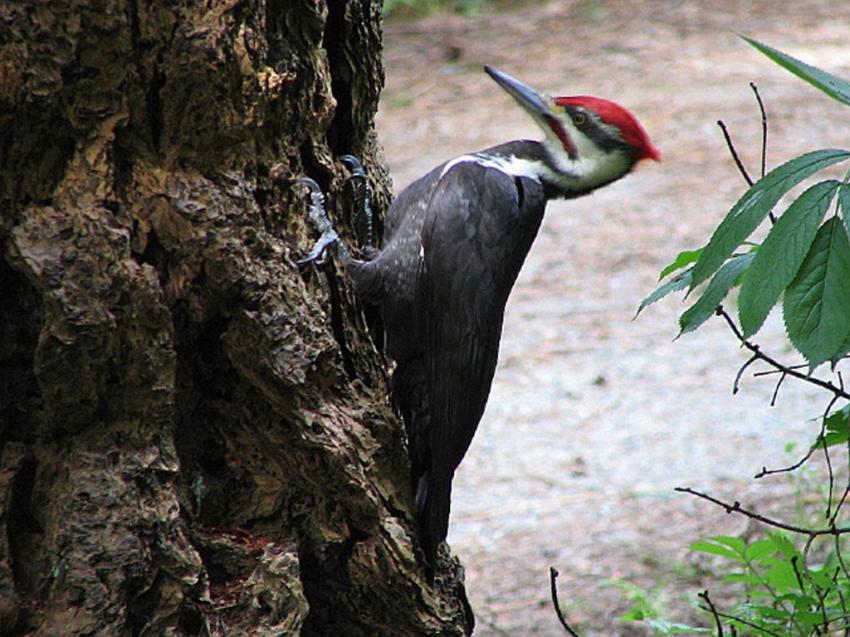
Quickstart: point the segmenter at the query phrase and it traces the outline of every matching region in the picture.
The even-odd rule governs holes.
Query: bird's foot
[[[321,266],[327,259],[327,248],[336,245],[339,249],[342,245],[338,235],[332,225],[325,209],[325,197],[319,185],[313,180],[309,178],[302,178],[297,181],[310,189],[310,200],[309,219],[316,229],[322,234],[306,257],[295,262],[300,267],[313,262]]]
[[[339,238],[335,231],[324,233],[314,245],[309,254],[295,263],[300,267],[304,266],[310,263],[314,263],[317,265],[323,265],[327,260],[327,249],[334,244],[338,244]]]
[[[353,202],[356,209],[357,217],[355,225],[361,249],[368,261],[377,251],[372,245],[373,229],[373,214],[370,201],[371,195],[366,173],[360,160],[352,155],[342,155],[339,160],[349,169],[350,174],[345,183],[352,182]]]

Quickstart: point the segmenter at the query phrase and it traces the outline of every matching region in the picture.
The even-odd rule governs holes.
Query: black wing
[[[530,179],[513,177],[495,169],[467,161],[451,168],[440,180],[430,201],[422,234],[423,251],[418,281],[418,306],[421,310],[430,421],[429,425],[430,469],[417,493],[426,552],[432,565],[438,544],[447,534],[452,476],[468,448],[486,405],[497,361],[505,305],[520,268],[537,233],[546,203],[541,185]]]

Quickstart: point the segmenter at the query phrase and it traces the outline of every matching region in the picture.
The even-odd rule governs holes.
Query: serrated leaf
[[[688,550],[716,555],[728,558],[739,562],[743,562],[741,556],[730,548],[712,542],[704,541],[698,541],[693,543],[689,546]]]
[[[687,310],[681,316],[679,321],[680,327],[680,335],[693,331],[712,316],[730,289],[735,285],[742,273],[746,271],[755,257],[755,253],[748,253],[734,257],[725,263],[714,276],[698,300]]]
[[[756,182],[738,201],[715,230],[712,236],[694,267],[691,290],[714,274],[732,253],[761,223],[783,195],[803,180],[822,169],[850,158],[850,151],[835,149],[826,149],[810,152],[795,158],[776,168]]]
[[[784,68],[817,88],[834,99],[850,106],[850,82],[810,65],[767,45],[745,36],[741,36],[744,40],[772,60]]]
[[[652,293],[642,300],[638,308],[635,317],[648,306],[663,298],[673,292],[684,289],[690,285],[692,268],[678,275],[666,283],[660,286]]]
[[[794,346],[808,360],[811,369],[836,354],[850,334],[850,244],[846,231],[837,217],[831,217],[819,230],[796,276],[786,290],[783,310],[787,333]]]
[[[739,555],[743,556],[746,549],[746,544],[744,540],[738,537],[732,536],[712,536],[707,539],[723,545],[727,546],[733,550]]]
[[[659,275],[659,281],[663,279],[668,275],[675,271],[680,269],[698,260],[704,248],[700,248],[695,250],[683,251],[678,254],[674,261],[663,268]]]
[[[828,573],[826,569],[809,569],[808,576],[821,590],[828,590],[832,588],[834,584],[833,578],[835,573],[834,568],[830,568]]]
[[[645,614],[642,610],[638,609],[632,609],[616,618],[622,621],[643,621],[645,618]]]
[[[782,562],[774,565],[765,572],[763,576],[767,582],[777,589],[784,590],[794,589],[798,587],[797,577],[790,563]]]
[[[767,535],[774,544],[785,557],[790,560],[794,556],[800,554],[792,541],[781,531],[768,531]]]
[[[828,416],[825,422],[825,427],[826,433],[823,438],[818,440],[816,444],[826,444],[826,446],[832,446],[845,443],[850,439],[850,422],[848,422],[848,415],[850,415],[850,405],[846,405],[841,409],[836,411]]]
[[[738,299],[739,317],[744,336],[748,338],[759,330],[772,307],[778,300],[782,292],[794,278],[812,243],[825,213],[841,183],[834,179],[815,184],[798,197],[778,219],[763,242],[756,255],[742,286]]]
[[[778,552],[778,549],[772,540],[767,539],[763,540],[758,540],[747,545],[745,552],[746,559],[750,561],[760,561],[764,558],[772,555]]]
[[[726,574],[723,578],[724,581],[732,583],[743,583],[753,585],[760,585],[761,581],[758,577],[745,573],[738,572]]]
[[[850,184],[844,183],[839,190],[838,199],[838,203],[848,236],[850,236]]]

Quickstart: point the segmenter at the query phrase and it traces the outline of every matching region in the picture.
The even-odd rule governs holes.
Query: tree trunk
[[[328,192],[330,213],[349,238],[338,155],[350,152],[362,158],[370,173],[377,211],[384,211],[391,195],[373,125],[382,79],[380,5],[369,0],[181,2],[5,0],[0,9],[0,472],[0,635],[463,635],[472,631],[459,565],[452,560],[429,585],[416,555],[403,427],[389,406],[385,366],[347,281],[335,269],[299,271],[293,262],[308,251],[315,235],[307,220],[307,195],[292,179],[310,175]]]

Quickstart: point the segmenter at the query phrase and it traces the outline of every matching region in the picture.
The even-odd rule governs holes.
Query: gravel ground
[[[623,579],[649,589],[664,586],[674,617],[691,620],[695,592],[713,584],[686,546],[703,535],[743,533],[747,522],[673,490],[677,486],[690,486],[774,512],[795,490],[787,479],[752,481],[761,466],[780,466],[792,459],[784,449],[789,441],[805,446],[816,433],[825,398],[801,385],[786,381],[775,408],[768,407],[774,383],[746,376],[737,397],[730,393],[734,377],[746,357],[719,318],[674,342],[677,315],[684,307],[680,296],[658,303],[633,321],[636,305],[656,285],[657,273],[680,250],[700,246],[744,188],[714,122],[727,122],[746,162],[756,172],[760,143],[760,120],[748,82],[758,82],[770,120],[769,165],[817,147],[850,146],[847,111],[777,68],[739,40],[734,32],[746,33],[846,77],[850,76],[850,2],[799,0],[791,9],[774,2],[568,1],[499,5],[472,19],[442,15],[416,20],[391,19],[385,26],[387,83],[377,125],[397,190],[447,158],[514,138],[538,135],[533,124],[479,68],[489,63],[551,94],[594,94],[615,99],[637,114],[664,157],[661,164],[643,165],[631,176],[585,199],[553,203],[508,305],[499,367],[488,408],[471,448],[455,478],[450,543],[467,568],[467,589],[478,619],[477,636],[563,635],[549,603],[548,566],[558,567],[561,602],[584,636],[648,634],[615,618],[629,606],[622,591],[607,582]],[[755,340],[789,362],[795,360],[784,344],[781,319],[774,315]]]

